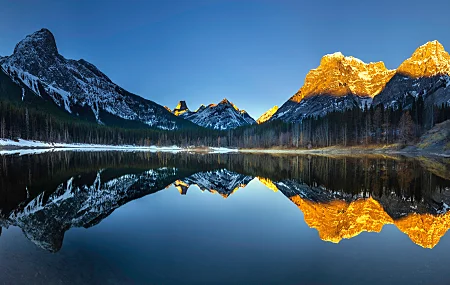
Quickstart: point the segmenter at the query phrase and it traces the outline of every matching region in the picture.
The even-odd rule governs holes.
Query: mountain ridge
[[[402,62],[397,69],[390,70],[386,68],[383,62],[367,63],[351,56],[345,56],[339,52],[327,55],[322,58],[318,67],[309,71],[302,86],[296,94],[283,104],[269,120],[282,120],[288,122],[295,122],[309,116],[322,116],[333,111],[341,111],[357,107],[362,108],[366,106],[382,104],[386,107],[401,105],[405,108],[409,108],[411,100],[420,95],[424,96],[427,105],[439,105],[443,103],[450,103],[450,88],[446,90],[450,83],[450,56],[441,44],[436,40],[424,44],[415,50],[411,57]]]
[[[256,121],[244,110],[239,109],[236,105],[229,101],[229,100],[225,98],[216,104],[209,104],[208,106],[202,105],[195,111],[191,111],[188,107],[186,101],[180,101],[172,112],[175,115],[190,121],[200,126],[207,128],[218,130],[223,130],[234,129],[238,127],[256,124]]]
[[[27,36],[15,46],[13,54],[0,59],[0,64],[8,75],[31,89],[36,96],[41,97],[48,95],[57,106],[76,117],[84,116],[83,108],[86,112],[91,112],[97,123],[109,125],[108,118],[112,116],[124,121],[133,121],[140,122],[150,127],[161,129],[172,130],[181,128],[184,122],[171,114],[161,106],[154,102],[131,93],[114,83],[94,65],[82,59],[78,60],[68,59],[59,54],[54,35],[47,29],[42,29]]]

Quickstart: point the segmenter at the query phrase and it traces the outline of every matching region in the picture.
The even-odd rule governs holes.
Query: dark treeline
[[[323,147],[336,145],[345,146],[402,143],[401,144],[413,143],[426,131],[436,124],[450,119],[450,106],[445,105],[426,108],[423,99],[419,96],[409,109],[375,107],[356,108],[340,112],[333,112],[323,117],[309,117],[297,123],[286,123],[277,121],[225,131],[218,131],[206,129],[201,127],[174,131],[166,131],[151,129],[129,129],[105,126],[74,119],[60,118],[51,114],[6,101],[0,101],[0,138],[36,140],[50,142],[108,144],[119,145],[123,144],[147,146],[151,145],[166,146],[170,145],[187,146],[211,146],[261,148],[276,147],[291,147],[302,148]]]
[[[399,143],[404,145],[416,142],[421,135],[438,123],[450,119],[450,105],[443,105],[438,107],[426,108],[422,97],[419,96],[406,111],[401,108],[385,108],[381,105],[374,107],[355,108],[341,112],[332,112],[323,117],[309,117],[297,123],[270,122],[265,124],[230,131],[230,135],[219,140],[232,140],[232,144],[241,147],[261,147],[265,148],[278,146],[285,147],[294,147],[304,148],[333,146],[337,145],[344,146],[369,145],[381,145]]]

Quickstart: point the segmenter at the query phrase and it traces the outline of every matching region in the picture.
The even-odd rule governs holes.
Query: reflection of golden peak
[[[268,188],[274,191],[275,192],[279,191],[278,190],[277,186],[272,182],[273,181],[267,178],[257,177],[258,180]]]
[[[437,41],[432,41],[425,44],[416,49],[412,56],[406,60],[401,64],[397,70],[401,74],[406,75],[414,78],[423,77],[428,77],[441,74],[450,74],[450,56],[445,50],[442,44]]]
[[[433,248],[450,227],[450,212],[443,215],[420,214],[414,213],[395,221],[387,214],[379,202],[372,198],[365,199],[361,199],[348,203],[342,200],[337,200],[326,203],[316,203],[298,196],[294,196],[290,198],[299,208],[303,212],[305,221],[309,227],[314,228],[319,232],[319,235],[322,240],[338,243],[343,239],[349,239],[358,235],[362,232],[380,232],[385,224],[395,224],[398,229],[407,235],[416,244],[425,248]]]
[[[273,107],[267,111],[257,119],[257,123],[260,124],[261,124],[269,120],[278,110],[278,106],[275,106]]]
[[[290,198],[300,209],[303,212],[305,221],[309,227],[317,229],[322,240],[338,243],[343,239],[349,239],[359,235],[362,231],[373,232],[380,232],[382,228],[385,224],[392,223],[392,220],[379,203],[371,198],[358,200],[354,202],[350,203],[340,200],[336,200],[326,204],[318,203],[303,199],[299,196],[294,196]]]
[[[450,212],[443,215],[436,216],[429,214],[418,214],[414,213],[395,221],[395,225],[403,232],[415,243],[425,248],[432,248],[436,246],[442,237],[443,237],[450,227]]]
[[[307,75],[303,86],[291,99],[291,101],[298,102],[307,97],[315,95],[324,95],[343,96],[351,94],[363,96],[368,96],[373,97],[381,92],[387,83],[395,73],[395,70],[388,70],[385,66],[383,62],[370,63],[366,63],[354,57],[345,57],[342,53],[338,52],[330,55],[325,55],[321,60],[319,67],[310,71]]]
[[[180,194],[185,195],[187,190],[190,186],[190,185],[180,180],[178,180],[173,183],[173,184],[177,190],[178,190]]]

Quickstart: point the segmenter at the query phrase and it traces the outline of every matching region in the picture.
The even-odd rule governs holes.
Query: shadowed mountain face
[[[54,252],[62,248],[65,231],[75,227],[89,228],[99,223],[122,205],[139,198],[161,191],[173,185],[182,194],[200,190],[220,195],[227,198],[253,181],[276,192],[280,192],[302,211],[307,225],[317,230],[321,239],[335,243],[356,236],[362,232],[380,232],[385,224],[393,224],[416,244],[428,248],[433,248],[450,227],[449,209],[450,201],[450,160],[444,159],[389,157],[341,157],[297,156],[275,157],[267,155],[209,154],[202,155],[182,154],[100,152],[62,152],[37,155],[12,156],[1,156],[0,183],[0,222],[2,227],[19,226],[27,238],[43,249]]]
[[[202,105],[195,111],[189,110],[185,101],[180,101],[172,112],[176,116],[186,119],[200,126],[207,128],[218,130],[223,130],[234,129],[238,127],[256,124],[256,122],[245,110],[241,110],[231,102],[226,99],[224,99],[217,104],[211,104],[207,106]],[[170,111],[168,107],[165,108]]]
[[[59,54],[55,39],[52,33],[46,29],[42,29],[30,35],[17,44],[12,55],[0,58],[1,72],[6,74],[18,85],[22,87],[21,101],[42,105],[48,100],[58,107],[60,112],[85,120],[95,121],[100,124],[125,126],[130,124],[142,127],[150,127],[173,130],[178,129],[186,125],[185,121],[178,118],[156,103],[133,94],[125,90],[113,82],[94,65],[82,59],[78,60],[67,59]]]

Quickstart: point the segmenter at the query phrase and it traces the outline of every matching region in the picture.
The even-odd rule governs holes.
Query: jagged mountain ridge
[[[217,104],[211,104],[207,106],[202,105],[195,111],[189,110],[185,101],[180,101],[176,107],[172,112],[175,115],[188,120],[200,126],[217,130],[224,130],[233,129],[238,127],[256,124],[256,122],[245,110],[241,110],[235,105],[226,99],[223,100]]]
[[[395,75],[386,85],[382,92],[374,98],[374,105],[382,104],[386,106],[402,107],[407,108],[411,105],[412,101],[420,95],[423,96],[426,106],[439,105],[450,102],[450,64],[450,56],[445,50],[442,44],[437,41],[433,41],[425,44],[416,49],[412,56],[404,61],[398,68]]]
[[[0,63],[2,70],[12,78],[17,84],[27,86],[31,92],[23,91],[22,100],[27,100],[29,96],[34,96],[50,98],[59,108],[76,117],[91,117],[95,121],[101,124],[109,124],[110,117],[125,121],[136,121],[151,127],[173,130],[183,126],[184,121],[171,114],[161,106],[156,103],[133,94],[127,91],[111,81],[108,77],[92,64],[82,59],[78,60],[67,59],[60,55],[53,35],[48,29],[42,29],[26,37],[26,38],[17,44],[12,55],[1,58]]]
[[[340,111],[357,107],[361,108],[372,103],[375,105],[382,104],[386,107],[396,105],[406,108],[410,107],[412,100],[421,94],[424,98],[426,105],[440,105],[444,103],[450,103],[450,89],[446,88],[450,85],[450,56],[438,41],[432,41],[421,46],[395,70],[388,70],[382,62],[367,64],[353,57],[346,57],[339,53],[324,56],[318,68],[312,70],[306,75],[304,86],[284,104],[279,109],[270,120],[282,120],[288,122],[300,121],[304,118],[310,116],[322,116],[332,111]]]
[[[371,103],[373,97],[377,95],[382,89],[388,80],[393,76],[395,72],[386,68],[383,62],[371,63],[366,63],[353,57],[347,57],[339,52],[327,55],[322,58],[320,64],[317,68],[310,71],[306,76],[304,84],[297,93],[293,96],[284,104],[279,109],[269,120],[280,120],[292,122],[299,121],[308,116],[321,116],[333,111],[339,111],[356,107],[362,108],[367,104]]]

